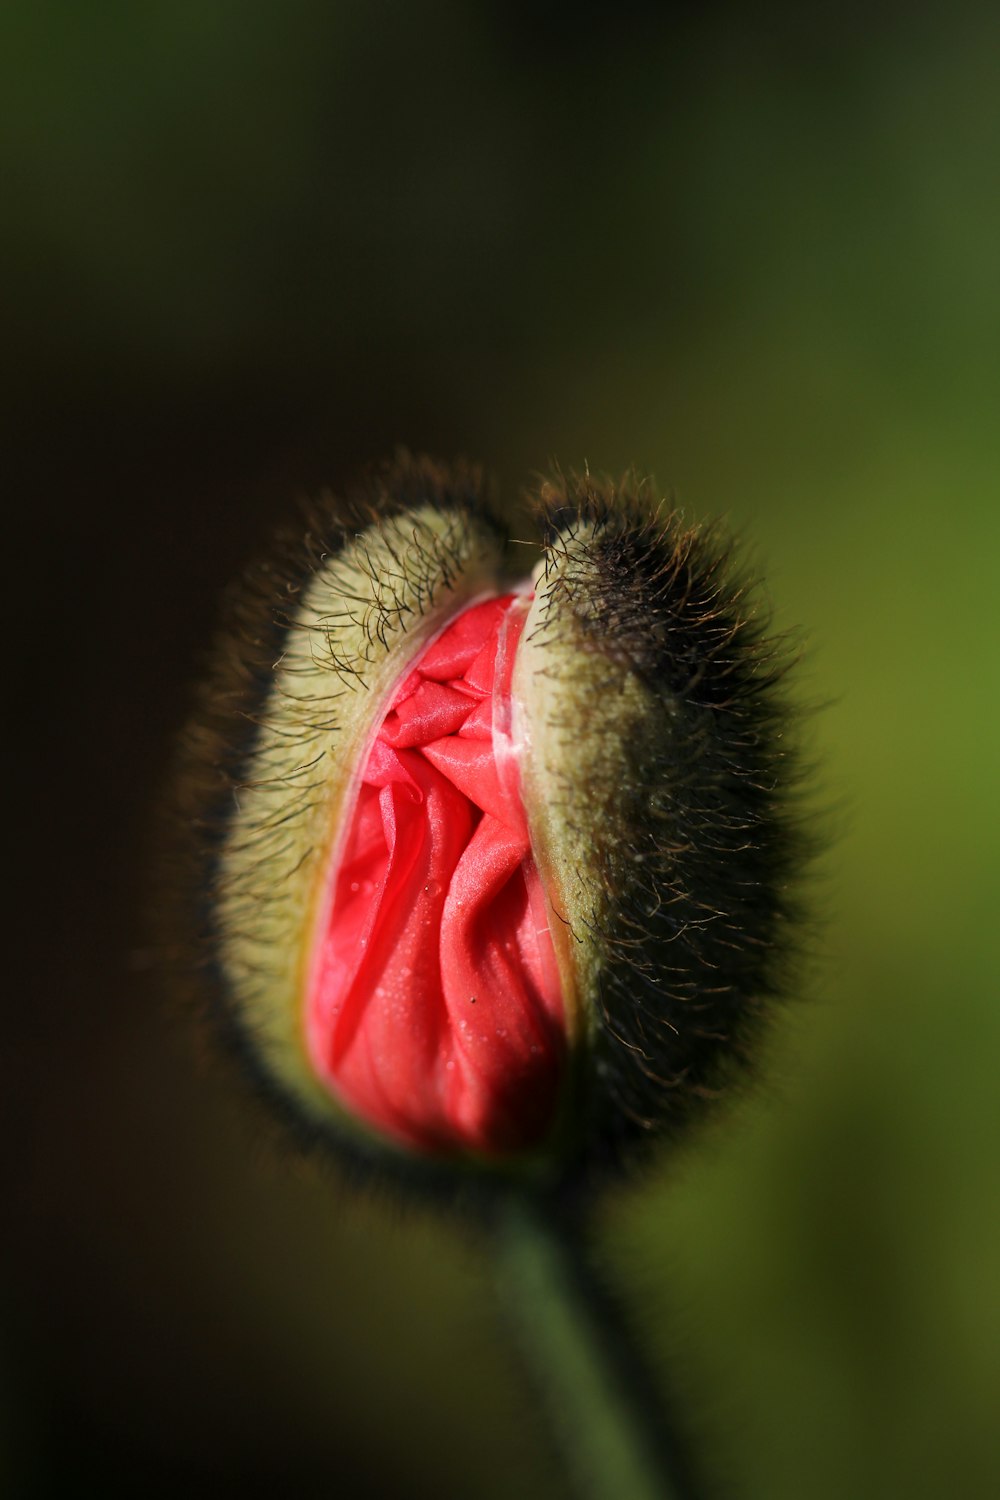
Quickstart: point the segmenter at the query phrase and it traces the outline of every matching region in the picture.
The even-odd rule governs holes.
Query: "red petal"
[[[406,676],[368,757],[337,872],[331,908],[318,937],[307,1001],[307,1037],[313,1065],[336,1096],[366,1122],[406,1142],[430,1149],[503,1153],[535,1144],[551,1126],[566,1049],[564,1010],[544,895],[532,856],[505,727],[510,724],[509,681],[526,610],[524,597],[504,596],[471,607],[453,621]],[[490,697],[496,677],[500,700]]]

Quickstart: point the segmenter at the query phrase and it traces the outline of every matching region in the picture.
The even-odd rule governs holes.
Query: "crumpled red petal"
[[[527,1148],[544,1137],[552,1122],[566,1051],[565,1014],[544,894],[533,858],[519,792],[516,751],[511,738],[510,675],[531,596],[507,595],[470,606],[432,643],[398,689],[368,757],[336,876],[331,907],[316,941],[307,998],[306,1033],[313,1066],[338,1098],[365,1122],[401,1141],[432,1151],[503,1154]]]

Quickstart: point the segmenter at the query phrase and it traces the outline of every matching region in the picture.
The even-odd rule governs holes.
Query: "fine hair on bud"
[[[434,1194],[454,1192],[454,1173],[431,1159],[410,1159],[357,1131],[333,1111],[305,1068],[294,1036],[299,1024],[294,972],[308,900],[307,888],[322,860],[337,787],[331,772],[393,655],[406,657],[454,611],[483,591],[496,591],[507,537],[481,468],[460,461],[445,465],[400,450],[392,460],[370,465],[346,491],[299,503],[296,515],[280,527],[269,552],[255,560],[227,591],[189,723],[182,734],[163,811],[156,922],[170,961],[170,991],[182,997],[220,1058],[229,1062],[294,1149],[329,1156],[350,1181],[395,1181]]]
[[[536,492],[536,518],[546,548],[521,663],[522,683],[536,683],[534,769],[545,760],[546,794],[530,785],[526,797],[538,797],[536,854],[563,919],[562,932],[590,1019],[588,1058],[579,1081],[582,1155],[596,1166],[621,1166],[643,1145],[672,1134],[725,1089],[748,1059],[770,1003],[786,994],[796,966],[800,874],[812,848],[800,819],[801,770],[785,676],[794,657],[787,641],[770,633],[769,610],[733,555],[733,545],[718,525],[691,526],[632,474],[616,484],[587,474],[551,477]]]

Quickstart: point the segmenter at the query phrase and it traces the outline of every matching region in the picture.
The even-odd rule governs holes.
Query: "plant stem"
[[[502,1295],[513,1319],[523,1354],[580,1495],[589,1500],[698,1500],[687,1462],[650,1370],[629,1334],[622,1315],[592,1263],[581,1223],[562,1217],[552,1202],[511,1198],[496,1221],[495,1240]]]

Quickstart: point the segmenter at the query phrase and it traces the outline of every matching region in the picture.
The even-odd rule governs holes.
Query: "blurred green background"
[[[684,1391],[711,1467],[748,1498],[917,1497],[1000,1493],[1000,997],[997,992],[997,482],[1000,471],[1000,22],[993,7],[534,5],[41,0],[4,5],[0,26],[4,438],[13,474],[5,574],[8,787],[20,895],[7,1021],[2,1399],[6,1494],[237,1492],[258,1486],[310,1495],[544,1496],[562,1483],[509,1348],[481,1255],[446,1226],[356,1200],[276,1149],[162,1005],[139,914],[152,806],[225,581],[255,552],[286,504],[397,445],[483,459],[509,497],[552,459],[614,472],[634,460],[693,516],[728,515],[766,574],[779,623],[804,632],[800,697],[824,705],[809,724],[818,806],[835,833],[814,885],[821,926],[806,994],[773,1031],[760,1087],[602,1213],[601,1245],[656,1360]]]

